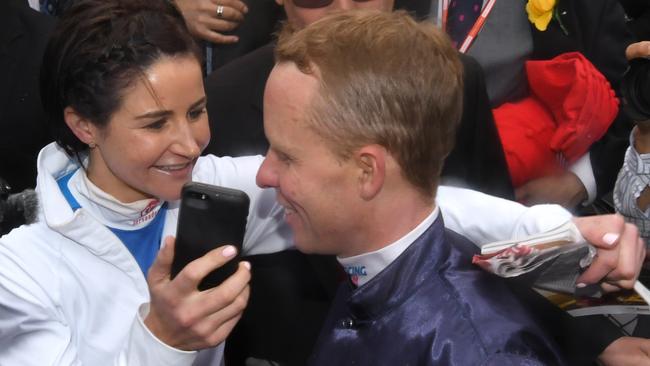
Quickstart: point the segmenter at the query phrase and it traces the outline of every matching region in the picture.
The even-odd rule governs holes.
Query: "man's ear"
[[[78,113],[74,108],[69,106],[64,109],[64,119],[66,123],[70,129],[75,135],[79,140],[88,145],[95,144],[97,139],[96,136],[97,132],[97,128],[89,121]]]
[[[280,6],[283,6],[284,2],[284,0],[275,0],[276,4]]]
[[[361,197],[365,200],[371,200],[380,192],[384,184],[386,176],[386,164],[387,152],[385,148],[379,145],[365,145],[357,151],[354,156],[359,169],[359,190]]]

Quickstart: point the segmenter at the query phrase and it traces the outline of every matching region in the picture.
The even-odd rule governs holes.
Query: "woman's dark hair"
[[[49,41],[44,55],[40,81],[42,99],[51,132],[56,141],[70,156],[79,159],[79,153],[86,150],[87,146],[74,135],[64,121],[64,108],[71,106],[82,116],[98,126],[105,126],[121,104],[123,91],[138,79],[146,70],[163,56],[191,55],[201,60],[201,51],[187,29],[181,14],[175,7],[164,0],[82,0],[76,2],[63,16]]]

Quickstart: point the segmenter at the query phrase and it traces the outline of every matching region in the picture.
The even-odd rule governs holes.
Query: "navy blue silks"
[[[356,289],[348,282],[342,284],[337,294],[310,361],[311,366],[353,365],[357,366],[400,365],[560,365],[564,363],[556,345],[537,324],[500,279],[478,269],[471,264],[471,254],[476,248],[464,238],[444,228],[443,219],[439,218],[395,261],[368,283]]]

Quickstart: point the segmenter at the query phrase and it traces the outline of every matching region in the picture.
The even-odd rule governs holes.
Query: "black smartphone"
[[[189,263],[217,247],[228,244],[237,247],[237,257],[232,259],[206,276],[199,285],[199,290],[203,290],[217,286],[230,276],[237,270],[239,254],[242,248],[250,201],[246,193],[240,190],[193,182],[183,185],[176,237],[175,252],[172,267],[172,279]]]

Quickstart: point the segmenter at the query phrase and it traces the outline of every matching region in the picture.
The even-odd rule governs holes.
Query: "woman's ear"
[[[75,135],[79,140],[86,144],[91,146],[96,144],[97,138],[97,129],[92,123],[82,116],[72,107],[69,106],[64,109],[64,119],[66,123],[70,129]]]
[[[380,192],[384,184],[386,173],[386,150],[382,146],[376,145],[367,145],[359,149],[354,155],[356,161],[359,168],[359,188],[360,196],[365,200],[371,200]]]

